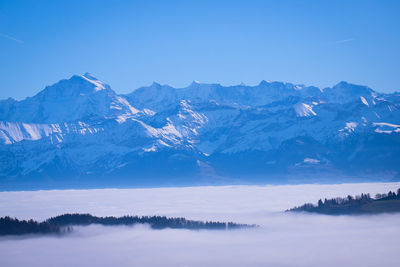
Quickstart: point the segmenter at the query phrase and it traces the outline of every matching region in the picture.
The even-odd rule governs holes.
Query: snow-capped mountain
[[[10,99],[0,101],[0,177],[4,185],[61,181],[66,184],[72,180],[90,184],[99,181],[112,184],[190,183],[197,181],[251,181],[274,182],[312,178],[316,181],[325,178],[348,179],[358,177],[362,179],[373,178],[390,179],[399,177],[400,135],[400,93],[382,94],[367,87],[342,82],[330,88],[320,88],[288,83],[263,81],[255,86],[240,85],[227,87],[219,84],[203,84],[195,81],[185,88],[180,88],[154,83],[150,86],[140,88],[127,95],[119,95],[106,84],[89,74],[75,76],[47,87],[36,95],[21,101]]]
[[[21,122],[50,123],[58,123],[88,120],[93,120],[105,118],[112,118],[120,116],[129,116],[139,112],[131,106],[123,97],[119,96],[107,85],[92,76],[88,73],[81,76],[74,76],[68,80],[62,80],[55,84],[47,87],[36,95],[28,98],[22,101],[17,101],[10,98],[0,103],[0,112],[0,121]]]

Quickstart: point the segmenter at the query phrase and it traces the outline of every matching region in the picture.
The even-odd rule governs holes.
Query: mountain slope
[[[0,101],[0,176],[5,187],[27,181],[31,184],[58,181],[67,184],[72,180],[96,184],[100,180],[105,183],[138,184],[238,182],[242,181],[283,182],[305,179],[319,180],[328,179],[392,179],[398,177],[400,169],[396,160],[400,155],[400,97],[399,93],[381,94],[367,87],[341,82],[331,88],[322,88],[287,83],[263,81],[255,87],[242,85],[225,87],[218,84],[205,84],[194,82],[184,89],[154,83],[148,87],[142,87],[127,95],[118,95],[110,86],[88,74],[61,81],[22,101],[10,99]]]

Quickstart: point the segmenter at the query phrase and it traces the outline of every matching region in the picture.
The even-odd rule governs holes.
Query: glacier
[[[72,187],[148,185],[175,185],[237,183],[295,183],[303,181],[322,182],[333,180],[337,182],[375,180],[391,181],[400,179],[400,93],[396,92],[388,94],[380,93],[368,87],[344,82],[328,88],[323,88],[280,82],[261,81],[258,85],[252,86],[243,85],[225,86],[218,84],[206,84],[195,81],[183,89],[155,83],[147,87],[141,87],[128,94],[118,94],[111,87],[87,72],[83,75],[76,75],[47,87],[34,96],[18,101],[11,98],[0,101],[0,186],[4,189],[22,187],[30,188],[55,187]]]

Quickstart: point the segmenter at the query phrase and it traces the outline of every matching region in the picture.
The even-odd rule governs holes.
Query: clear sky
[[[343,80],[354,83],[367,85],[380,92],[400,91],[400,1],[355,1],[299,1],[99,1],[40,1],[0,0],[0,98],[14,97],[18,99],[33,95],[48,85],[73,75],[89,72],[108,83],[119,93],[127,93],[141,86],[150,85],[153,81],[185,88],[192,80],[220,83],[224,85],[237,84],[241,82],[251,85],[259,83],[262,79],[284,81],[326,87]]]

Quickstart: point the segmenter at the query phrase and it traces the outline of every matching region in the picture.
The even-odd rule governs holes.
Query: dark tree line
[[[88,214],[66,214],[48,219],[47,222],[51,224],[57,224],[61,226],[78,225],[88,225],[93,224],[108,225],[124,225],[145,224],[149,224],[154,229],[162,229],[166,228],[181,229],[179,228],[188,229],[235,229],[249,227],[253,227],[252,225],[238,224],[231,222],[219,222],[205,221],[207,222],[200,221],[188,220],[182,217],[178,218],[170,218],[163,216],[143,216],[103,217],[99,217]]]
[[[6,216],[1,218],[0,219],[0,235],[10,235],[33,234],[44,234],[53,233],[58,234],[63,233],[69,231],[69,228],[62,228],[56,224],[52,224],[48,222],[39,222],[32,220],[20,220]]]
[[[354,197],[349,195],[345,198],[337,197],[339,198],[325,199],[324,200],[320,199],[316,205],[309,203],[304,204],[304,205],[287,210],[288,211],[300,211],[313,212],[327,214],[340,214],[369,213],[379,213],[381,209],[386,212],[391,210],[396,211],[400,210],[400,202],[395,203],[395,205],[386,201],[393,200],[400,200],[400,188],[395,192],[390,191],[386,194],[376,194],[375,198],[373,198],[368,194],[362,194]],[[382,206],[376,206],[372,209],[365,209],[370,204],[375,204],[378,203],[390,203],[390,209],[382,209]]]
[[[226,230],[244,228],[256,227],[255,225],[239,224],[231,222],[224,222],[200,221],[188,220],[184,218],[170,218],[163,216],[134,216],[112,217],[99,217],[88,214],[64,214],[59,216],[53,217],[43,222],[39,222],[32,220],[27,221],[9,217],[4,217],[0,218],[0,235],[42,234],[53,233],[58,234],[71,232],[73,230],[72,226],[85,226],[93,224],[98,224],[107,226],[122,225],[148,224],[152,229],[166,229],[164,228],[198,230],[202,229],[217,230]]]
[[[376,200],[387,200],[396,199],[400,199],[400,187],[397,191],[397,195],[395,192],[390,191],[386,194],[376,194],[375,197]]]

